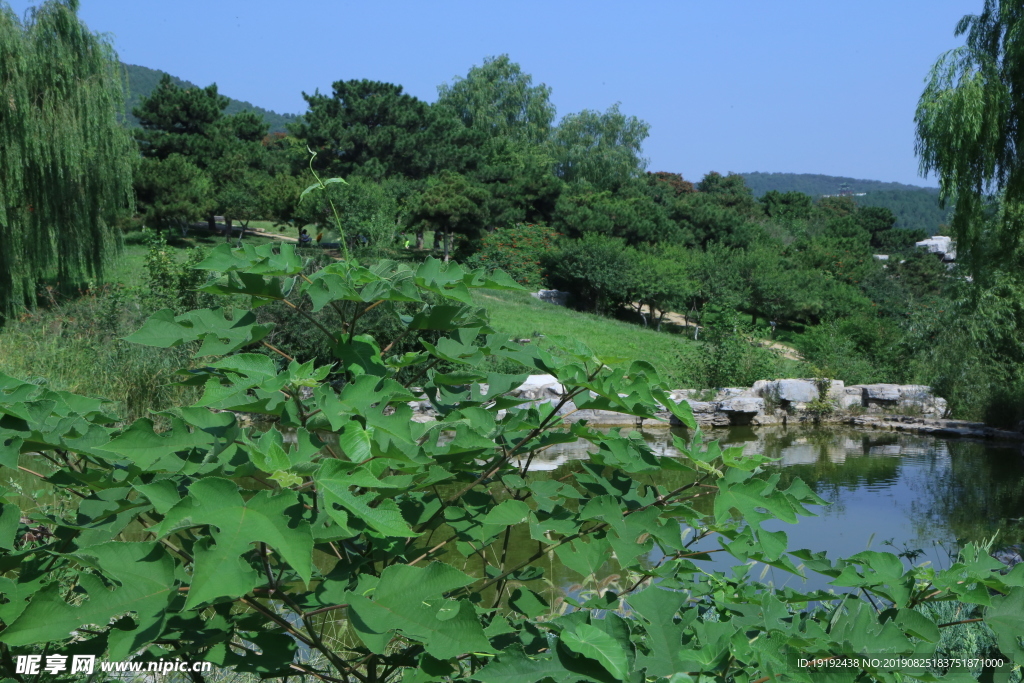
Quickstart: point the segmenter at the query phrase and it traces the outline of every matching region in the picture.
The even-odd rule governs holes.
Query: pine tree
[[[66,290],[85,279],[102,280],[105,260],[119,243],[111,225],[118,213],[133,205],[132,174],[137,155],[134,144],[118,118],[124,107],[124,76],[111,44],[91,31],[77,18],[78,0],[48,0],[21,22],[6,3],[0,3],[0,230],[0,318],[21,307],[34,305],[36,288],[43,279],[52,279]]]

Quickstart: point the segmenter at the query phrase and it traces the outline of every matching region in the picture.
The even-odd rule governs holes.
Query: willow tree
[[[933,67],[916,112],[917,151],[922,173],[936,172],[943,201],[954,204],[952,222],[960,253],[971,257],[976,270],[998,254],[1018,253],[1024,230],[1024,43],[1019,39],[1024,27],[1024,0],[985,0],[981,14],[962,17],[954,34],[965,37],[965,44],[942,55]]]
[[[78,0],[49,0],[20,20],[7,4],[0,2],[0,226],[0,318],[35,301],[35,290],[45,278],[66,289],[85,279],[101,280],[106,256],[117,243],[110,221],[132,203],[132,172],[136,154],[134,144],[118,117],[124,109],[123,73],[110,42],[92,32],[77,18]]]

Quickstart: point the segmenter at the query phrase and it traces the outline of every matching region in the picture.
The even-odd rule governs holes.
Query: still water
[[[960,543],[986,541],[995,535],[994,549],[1004,548],[1007,557],[1019,552],[1024,538],[1024,461],[1020,444],[950,440],[893,432],[840,429],[773,428],[717,430],[706,433],[705,440],[717,439],[725,446],[742,447],[745,453],[763,453],[777,460],[771,467],[781,469],[781,489],[798,476],[830,505],[811,509],[817,516],[800,518],[798,524],[766,523],[767,530],[787,532],[790,549],[825,550],[830,558],[847,557],[863,550],[912,553],[914,565],[929,562],[938,569],[948,567]],[[807,583],[787,572],[768,567],[762,580],[778,587],[828,588],[825,577],[810,577]],[[556,472],[571,460],[586,457],[585,447],[574,443],[552,452],[541,466]],[[645,435],[655,452],[673,455],[672,433],[662,430]],[[718,553],[708,568],[725,569],[730,563]],[[702,542],[705,549],[719,547],[710,537]]]

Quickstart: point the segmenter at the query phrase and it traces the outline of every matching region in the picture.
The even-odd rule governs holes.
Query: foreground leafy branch
[[[334,365],[302,363],[262,341],[270,330],[245,308],[156,313],[130,340],[157,347],[196,346],[196,367],[182,371],[182,382],[203,388],[199,401],[166,413],[171,429],[157,433],[149,419],[119,425],[104,402],[0,376],[0,468],[31,471],[69,501],[66,513],[17,504],[12,491],[0,500],[0,667],[31,651],[90,653],[112,660],[199,659],[272,679],[300,674],[328,681],[666,681],[683,672],[724,681],[826,680],[793,665],[796,658],[875,653],[926,655],[936,650],[940,627],[916,607],[952,599],[979,605],[1005,657],[1022,663],[1024,564],[1010,572],[972,545],[950,569],[906,568],[895,555],[868,551],[835,563],[807,550],[788,551],[786,533],[763,528],[769,519],[793,523],[824,502],[799,480],[780,490],[780,475],[763,472],[767,459],[704,442],[686,404],[674,404],[654,368],[642,362],[616,369],[576,340],[562,340],[559,354],[511,343],[493,332],[471,298],[472,290],[517,288],[507,276],[428,261],[411,270],[386,261],[368,269],[345,260],[303,277],[304,265],[289,245],[215,249],[199,267],[214,277],[203,291],[248,300],[250,309],[297,294],[309,299],[311,323],[327,305],[339,313],[343,328],[322,330],[332,342]],[[690,439],[674,438],[679,457],[658,457],[639,434],[563,422],[564,411],[608,409],[649,420],[673,415],[690,429]],[[755,562],[796,574],[823,573],[841,593],[769,589],[748,577]],[[359,330],[360,318],[375,306],[401,315],[402,337],[420,338],[422,351],[387,355],[394,343]],[[537,453],[579,439],[590,443],[591,456],[551,475],[531,470]],[[514,393],[530,372],[554,374],[566,389],[561,401],[530,401]],[[557,562],[593,588],[567,591],[545,567]],[[416,422],[409,401],[429,400],[439,413],[436,421]],[[728,553],[737,565],[726,574],[708,564],[714,553]],[[264,415],[266,429],[242,428],[237,413]],[[489,371],[488,357],[522,368],[521,375]],[[896,681],[901,675],[883,670],[857,673],[863,679]]]

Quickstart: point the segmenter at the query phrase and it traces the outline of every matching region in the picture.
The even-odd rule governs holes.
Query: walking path
[[[783,358],[794,360],[803,360],[799,351],[792,347],[772,340],[756,340],[763,347],[778,351]],[[666,312],[663,320],[678,326],[691,329],[697,328],[696,324],[683,315],[675,312]],[[639,309],[642,314],[647,316],[648,320],[653,322],[654,319],[648,306],[644,305]],[[639,303],[634,301],[631,305],[634,310],[637,310]]]

